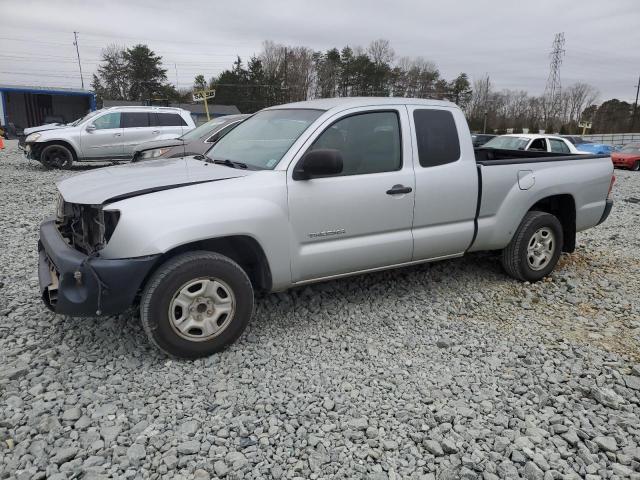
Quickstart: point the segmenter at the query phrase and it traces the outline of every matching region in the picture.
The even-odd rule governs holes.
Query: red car
[[[635,171],[640,171],[640,143],[635,143],[633,144],[629,144],[623,147],[620,151],[611,153],[611,157],[614,165],[614,167],[625,168]]]

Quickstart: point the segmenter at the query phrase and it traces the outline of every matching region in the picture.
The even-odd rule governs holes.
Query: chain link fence
[[[616,134],[603,134],[581,135],[581,137],[589,140],[595,143],[600,143],[612,145],[616,146],[625,145],[631,143],[640,143],[640,133],[618,133]]]

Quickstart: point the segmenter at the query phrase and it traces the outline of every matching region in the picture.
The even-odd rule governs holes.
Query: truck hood
[[[56,123],[49,123],[51,124],[46,124],[38,126],[27,128],[23,130],[24,135],[26,136],[32,133],[48,130],[60,129],[70,127],[66,124]]]
[[[236,169],[222,165],[211,164],[191,157],[151,160],[137,163],[101,168],[65,179],[57,183],[57,188],[66,202],[84,204],[99,205],[149,193],[201,183],[218,181],[227,179],[247,176],[254,172],[247,170]]]

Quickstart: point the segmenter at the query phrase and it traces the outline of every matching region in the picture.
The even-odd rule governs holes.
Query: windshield
[[[636,154],[640,153],[640,144],[631,144],[623,147],[620,151],[620,152],[625,153],[632,153]]]
[[[521,137],[500,136],[492,139],[490,141],[483,145],[483,148],[491,148],[513,150],[524,150],[528,143],[529,139]]]
[[[300,109],[278,109],[261,111],[241,123],[222,138],[207,153],[208,158],[220,160],[228,160],[244,163],[251,166],[264,169],[273,169],[292,145],[307,127],[324,112],[320,110]]]
[[[89,119],[101,112],[101,110],[98,110],[90,112],[88,114],[83,117],[80,118],[68,125],[74,126],[78,125],[84,121]]]
[[[216,133],[222,127],[231,122],[232,121],[228,120],[218,118],[209,121],[190,131],[185,134],[180,138],[186,142],[194,141],[206,135]]]

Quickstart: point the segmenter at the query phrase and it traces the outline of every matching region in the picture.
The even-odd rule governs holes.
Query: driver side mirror
[[[329,176],[339,174],[343,171],[343,161],[342,156],[339,150],[331,149],[319,149],[306,152],[296,166],[293,172],[293,180],[307,180],[316,177]]]
[[[88,125],[87,126],[85,129],[88,133],[91,133],[95,131],[96,130],[96,126],[92,123]]]

